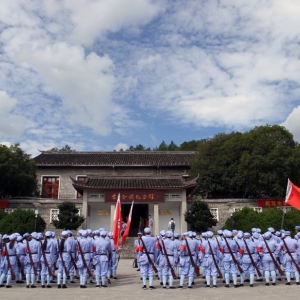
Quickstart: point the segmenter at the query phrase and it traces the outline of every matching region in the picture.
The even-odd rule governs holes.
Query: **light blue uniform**
[[[96,283],[97,287],[100,287],[100,278],[101,276],[102,287],[106,286],[105,284],[107,275],[109,260],[111,257],[112,250],[111,246],[111,242],[105,238],[105,235],[103,235],[99,238],[94,241],[95,249],[93,260],[93,263],[95,267]]]
[[[55,261],[55,252],[53,243],[51,241],[50,237],[48,238],[46,237],[42,245],[42,248],[44,251],[47,262],[50,268],[51,268],[51,266]],[[42,264],[41,273],[41,282],[43,287],[45,284],[45,279],[47,282],[47,286],[51,285],[50,284],[50,275],[43,256],[42,254],[41,259],[41,266]]]
[[[156,247],[156,242],[155,238],[150,236],[150,228],[149,230],[149,234],[147,228],[145,228],[144,232],[145,231],[146,235],[141,237],[141,241],[142,239],[140,250],[138,259],[140,264],[141,273],[144,287],[146,286],[146,281],[148,276],[149,280],[149,287],[153,287],[153,281],[154,271],[151,263],[148,259],[146,253],[146,249],[152,262],[156,261],[157,256]],[[144,244],[146,248],[145,250],[144,246]]]
[[[192,284],[194,279],[195,273],[195,271],[189,255],[188,249],[187,247],[189,246],[191,254],[191,256],[195,263],[197,264],[198,256],[197,241],[187,236],[187,234],[183,235],[187,237],[186,238],[184,241],[183,239],[180,249],[179,263],[181,268],[180,269],[180,287],[184,286],[183,285],[185,276],[188,276],[188,287],[192,289]],[[191,233],[190,236],[192,236]]]

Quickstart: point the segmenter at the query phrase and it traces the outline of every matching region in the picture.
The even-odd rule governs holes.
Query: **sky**
[[[179,145],[183,142],[211,137],[218,133],[245,132],[261,125],[276,124],[284,126],[293,134],[296,141],[300,142],[300,0],[294,0],[152,0],[0,0],[0,143],[7,145],[18,143],[23,150],[35,157],[40,151],[67,145],[78,151],[110,151],[123,149],[140,144],[154,149],[163,141]]]

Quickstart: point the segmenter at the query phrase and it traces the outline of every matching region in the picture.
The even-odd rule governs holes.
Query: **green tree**
[[[58,219],[53,221],[53,225],[58,229],[62,229],[77,230],[78,226],[79,228],[83,222],[86,219],[78,214],[79,210],[78,210],[73,202],[68,202],[66,201],[59,204],[57,206],[59,210]]]
[[[76,150],[71,148],[70,146],[66,144],[65,146],[61,148],[57,148],[57,147],[49,149],[48,151],[53,152],[76,152]]]
[[[178,148],[179,151],[197,151],[197,149],[199,145],[200,141],[192,140],[191,141],[185,142],[182,143]]]
[[[35,229],[35,215],[34,211],[30,210],[23,210],[18,208],[10,214],[6,214],[0,221],[0,232],[8,234],[16,233],[16,232],[22,235],[27,232],[32,233]],[[37,215],[36,224],[36,231],[38,232],[42,232],[44,231],[46,227],[46,223],[43,218],[39,215]]]
[[[295,231],[295,225],[299,225],[300,223],[300,211],[294,208],[288,211],[288,212],[284,214],[283,219],[283,229],[291,231],[294,235]]]
[[[0,145],[0,197],[15,197],[32,196],[36,194],[37,192],[36,167],[35,162],[31,157],[31,155],[25,153],[19,146],[19,144],[15,144],[14,146],[8,147],[4,145]]]
[[[0,209],[0,220],[6,216],[8,214],[3,210],[5,209]]]
[[[259,213],[255,211],[251,208],[247,206],[242,209],[233,213],[232,218],[228,218],[225,223],[224,228],[229,229],[234,229],[241,230],[245,232],[251,232],[251,228],[256,227],[258,227],[259,217],[260,219]]]
[[[189,224],[192,231],[196,231],[197,233],[201,233],[216,225],[217,224],[217,220],[213,217],[207,204],[203,201],[197,199],[197,200],[192,201],[194,202],[189,206],[187,210],[184,214],[185,221]]]
[[[127,150],[128,151],[149,151],[152,149],[148,148],[147,148],[140,144],[136,145],[134,148],[134,146],[130,146]]]
[[[300,166],[300,153],[299,146],[293,139],[293,135],[283,127],[276,125],[258,126],[246,133],[233,132],[229,134],[218,134],[211,139],[204,140],[199,143],[197,150],[197,156],[191,168],[191,173],[192,177],[199,174],[199,178],[193,194],[209,198],[223,197],[224,198],[236,198],[241,197],[245,198],[262,197],[284,197],[288,178],[299,184]]]

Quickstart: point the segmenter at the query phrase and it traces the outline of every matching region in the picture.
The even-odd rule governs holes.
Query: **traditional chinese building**
[[[190,168],[195,152],[158,152],[154,151],[132,152],[43,152],[35,158],[36,164],[38,169],[37,174],[38,181],[41,187],[41,197],[56,200],[71,200],[82,201],[81,214],[87,218],[82,228],[97,229],[101,227],[112,228],[113,217],[116,201],[119,194],[121,199],[123,220],[126,221],[132,201],[134,201],[134,206],[132,218],[132,234],[136,235],[140,217],[147,220],[149,213],[154,220],[154,233],[157,234],[160,228],[166,228],[171,217],[176,221],[176,230],[182,232],[187,230],[187,225],[183,218],[187,205],[187,197],[195,186],[196,178],[189,180],[189,173]]]

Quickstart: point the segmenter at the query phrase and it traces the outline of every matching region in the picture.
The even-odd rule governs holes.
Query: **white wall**
[[[88,210],[89,216],[87,219],[87,228],[89,228],[93,230],[99,229],[100,227],[105,228],[108,232],[112,230],[110,227],[111,220],[111,216],[109,215],[98,215],[98,211],[103,210],[111,212],[111,205],[109,204],[98,202],[89,202],[88,205]]]
[[[177,201],[172,202],[170,201],[171,202],[160,203],[159,206],[159,210],[169,210],[173,213],[170,215],[159,215],[159,231],[163,229],[167,230],[168,226],[168,223],[172,217],[176,223],[175,232],[181,233],[181,219],[180,215],[181,209],[181,202]]]

